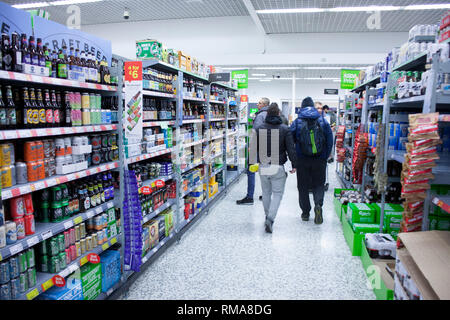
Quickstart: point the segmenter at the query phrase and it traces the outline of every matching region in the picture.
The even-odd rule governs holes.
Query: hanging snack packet
[[[423,125],[430,125],[437,124],[439,119],[439,113],[435,112],[436,113],[431,113],[425,114],[421,113],[417,114],[410,114],[408,118],[409,118],[409,124],[410,128],[416,128]]]
[[[422,125],[415,128],[411,128],[410,126],[409,130],[408,141],[411,142],[419,140],[430,139],[440,139],[438,131],[438,125],[436,124],[433,124],[429,125]]]

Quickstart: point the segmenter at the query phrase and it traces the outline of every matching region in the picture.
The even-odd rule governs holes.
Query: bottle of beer
[[[66,91],[64,94],[65,96],[64,102],[65,100],[64,107],[64,115],[65,113],[64,122],[65,126],[70,127],[72,126],[71,115],[72,114],[71,110],[70,97],[70,93]]]
[[[0,128],[2,129],[6,129],[7,127],[7,110],[6,105],[3,100],[2,91],[1,85],[0,87]]]
[[[2,33],[2,49],[1,47],[2,55],[2,69],[8,71],[13,71],[13,59],[10,41],[9,35],[4,33],[3,35]]]
[[[39,59],[36,47],[36,45],[34,36],[30,36],[29,39],[29,50],[30,54],[31,62],[32,65],[39,66]]]
[[[46,119],[46,109],[43,101],[42,90],[40,89],[36,89],[37,101],[38,110],[39,118],[39,126],[41,127],[45,127],[47,126]]]
[[[50,53],[47,47],[45,45],[43,48],[44,53],[45,67],[49,70],[50,74],[49,76],[52,76],[52,61],[50,55]]]
[[[75,56],[74,48],[72,47],[70,47],[69,51],[69,55],[68,59],[69,63],[69,68],[67,68],[71,71],[76,71],[76,67]]]
[[[87,65],[86,56],[85,52],[83,51],[82,50],[80,59],[81,63],[82,70],[83,74],[84,72],[85,82],[90,82],[89,79],[89,69]]]
[[[45,89],[45,103],[46,117],[46,121],[47,127],[53,127],[55,126],[54,119],[54,112],[50,97],[50,93],[49,89]]]
[[[55,78],[58,77],[58,57],[56,51],[52,51],[51,58],[51,77]]]
[[[22,98],[23,102],[23,124],[24,128],[31,128],[33,123],[33,110],[29,97],[29,92],[27,87],[24,87],[23,90]]]
[[[81,64],[80,55],[80,51],[79,49],[75,49],[75,57],[74,62],[75,60],[75,65],[76,71],[80,73],[83,72]]]
[[[37,38],[37,49],[38,63],[40,67],[46,67],[46,60],[44,52],[42,43],[42,39],[41,38]]]
[[[22,57],[22,64],[31,64],[31,58],[28,45],[27,38],[26,34],[21,34],[21,45],[20,49],[22,53],[21,55]]]
[[[37,103],[36,96],[34,88],[30,88],[29,91],[30,104],[32,105],[32,121],[31,123],[33,127],[37,127],[39,124],[39,107]]]
[[[22,53],[20,49],[20,43],[19,35],[16,33],[12,33],[12,48],[13,66],[13,70],[16,72],[23,72],[22,63]]]
[[[55,93],[56,97],[56,100],[55,98],[56,104],[54,102],[54,122],[57,127],[61,126],[62,120],[61,114],[62,106],[62,101],[60,92],[59,91]]]
[[[0,39],[0,70],[3,70],[3,40],[1,36]]]
[[[57,66],[57,76],[58,78],[67,79],[67,74],[68,68],[67,63],[64,57],[64,53],[62,49],[60,49],[58,53]]]
[[[94,59],[95,63],[96,70],[97,76],[96,82],[98,83],[102,83],[101,71],[102,68],[101,65],[98,60]]]

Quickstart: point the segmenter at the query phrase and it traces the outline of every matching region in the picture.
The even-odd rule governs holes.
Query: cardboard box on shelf
[[[84,300],[95,300],[101,292],[102,287],[101,284],[102,277],[101,268],[101,263],[97,264],[87,263],[81,267],[81,281],[83,290],[83,294]]]
[[[83,294],[80,269],[78,269],[66,278],[66,285],[63,287],[58,287],[54,286],[48,290],[38,296],[37,300],[83,300]]]
[[[136,43],[136,57],[139,59],[152,59],[161,60],[162,58],[162,43],[156,40],[147,39],[145,40],[137,40]]]
[[[396,204],[386,203],[384,208],[385,212],[385,217],[384,221],[386,221],[386,213],[389,212],[396,212],[400,214],[401,215],[403,211],[404,210],[402,205],[398,204]],[[375,204],[371,204],[371,205],[376,211],[375,223],[380,223],[381,211],[381,204],[379,203],[373,203]]]
[[[373,224],[375,221],[375,217],[376,213],[374,209],[370,206],[364,203],[350,203],[347,210],[347,216],[348,220],[352,223],[368,223]]]

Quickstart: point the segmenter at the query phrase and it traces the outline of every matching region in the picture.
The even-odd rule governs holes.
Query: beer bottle
[[[55,93],[56,97],[55,101],[57,102],[53,104],[54,108],[54,120],[55,126],[58,126],[58,128],[61,124],[61,116],[62,104],[61,95],[59,91]]]
[[[51,77],[55,78],[58,77],[58,65],[57,60],[58,62],[57,55],[56,51],[52,51],[51,62]]]
[[[1,85],[0,87],[0,128],[2,129],[6,129],[7,127],[7,110],[6,105],[3,100],[2,91]]]
[[[29,91],[27,87],[24,87],[22,96],[23,98],[23,122],[24,128],[31,128],[33,125],[33,108],[30,101],[29,96]]]
[[[22,66],[22,53],[20,49],[19,39],[19,35],[16,33],[12,33],[12,48],[13,66],[13,70],[16,72],[21,72],[23,71]]]
[[[38,63],[40,67],[46,67],[46,60],[44,52],[42,43],[42,39],[41,38],[37,38],[37,49]]]
[[[75,71],[76,67],[74,59],[75,59],[74,52],[74,48],[72,47],[69,48],[68,63],[68,70],[73,71]]]
[[[64,107],[64,113],[65,117],[60,119],[64,119],[65,126],[70,127],[72,126],[71,115],[71,110],[70,97],[70,93],[66,91],[64,94],[65,96],[64,102],[65,100]]]
[[[2,55],[2,69],[6,71],[13,71],[13,60],[11,46],[9,36],[8,34],[3,33],[2,36],[2,49],[1,47]]]
[[[45,103],[46,117],[46,121],[47,127],[51,127],[55,126],[54,119],[54,115],[53,106],[50,99],[50,93],[49,89],[45,89]]]
[[[32,65],[39,66],[39,59],[36,47],[36,45],[34,36],[30,36],[29,39],[29,50],[30,54],[31,62]]]
[[[101,65],[98,60],[94,59],[95,63],[97,76],[96,82],[98,83],[102,83],[101,70]]]
[[[60,49],[58,53],[57,66],[57,74],[58,78],[67,79],[67,71],[68,71],[67,67],[67,63],[64,57],[64,53],[62,49]]]
[[[46,109],[43,100],[42,94],[42,90],[40,89],[36,89],[37,101],[38,110],[39,118],[39,126],[42,127],[46,127],[47,123],[46,122]]]
[[[83,51],[82,50],[80,59],[81,63],[82,70],[83,74],[84,72],[85,82],[90,82],[89,79],[89,69],[87,65],[86,56],[85,52]]]
[[[0,39],[0,70],[3,70],[3,40],[1,36]]]
[[[43,47],[44,55],[45,66],[49,71],[50,72],[49,76],[52,76],[52,63],[49,51],[47,47],[45,46]]]
[[[80,73],[83,72],[81,62],[80,55],[80,51],[79,49],[75,49],[75,57],[74,62],[75,60],[75,65],[76,71]]]
[[[27,38],[26,34],[22,34],[21,37],[21,45],[20,49],[22,53],[21,55],[22,57],[22,64],[31,64],[31,59],[28,45]]]
[[[33,127],[35,127],[39,125],[39,107],[36,100],[36,97],[34,88],[30,88],[29,91],[30,105],[31,103],[32,109],[32,116],[31,123]]]

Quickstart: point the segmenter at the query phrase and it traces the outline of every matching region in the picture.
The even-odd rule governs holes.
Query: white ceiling
[[[92,3],[78,4],[81,10],[81,24],[85,25],[154,20],[180,19],[229,16],[248,16],[249,14],[242,0],[105,0],[100,2]],[[407,31],[415,24],[437,23],[446,10],[423,10],[421,11],[405,11],[381,12],[381,28],[377,30],[369,30],[366,25],[366,21],[369,14],[365,12],[315,13],[280,14],[257,14],[267,34],[321,32],[402,32]],[[269,9],[304,8],[325,8],[345,6],[396,5],[402,6],[411,4],[448,3],[449,0],[332,0],[250,0],[256,10]],[[50,19],[65,24],[68,15],[66,12],[67,6],[50,6],[42,8],[50,13]],[[19,4],[40,2],[45,0],[1,0],[9,4]],[[123,20],[123,13],[125,8],[129,9],[131,14],[129,20]]]

